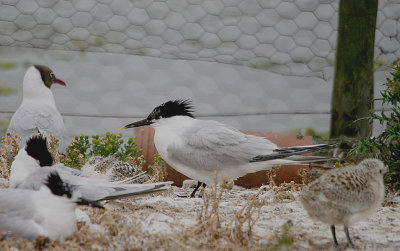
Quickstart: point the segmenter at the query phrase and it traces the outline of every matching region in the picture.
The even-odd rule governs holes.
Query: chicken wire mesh
[[[338,0],[326,0],[322,1],[308,0],[291,1],[281,0],[266,1],[262,0],[239,0],[233,1],[211,0],[170,0],[164,1],[142,0],[118,0],[102,1],[86,0],[80,1],[28,0],[3,0],[1,4],[0,17],[0,46],[19,46],[36,48],[119,53],[152,56],[166,58],[215,61],[216,62],[247,65],[251,67],[267,69],[274,72],[303,76],[308,73],[317,73],[333,63],[337,32]],[[398,21],[400,16],[399,4],[394,1],[380,1],[376,37],[376,58],[386,63],[392,63],[400,54],[400,50]]]

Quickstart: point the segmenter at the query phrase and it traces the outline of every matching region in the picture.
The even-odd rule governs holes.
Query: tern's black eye
[[[160,117],[160,110],[159,108],[155,108],[152,112],[148,117],[147,120],[151,121],[157,119],[161,118]]]

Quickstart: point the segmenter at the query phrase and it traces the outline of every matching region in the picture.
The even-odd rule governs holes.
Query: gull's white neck
[[[51,91],[48,87],[44,85],[39,71],[32,65],[27,71],[24,78],[23,83],[23,99],[22,104],[32,102],[38,102],[45,103],[54,108],[56,108],[54,97]]]

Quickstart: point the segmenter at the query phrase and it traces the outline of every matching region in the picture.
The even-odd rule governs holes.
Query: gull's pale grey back
[[[21,137],[21,141],[20,148],[24,147],[26,143],[30,136],[39,132],[47,136],[52,135],[59,139],[60,145],[60,149],[65,149],[67,144],[66,140],[64,123],[61,115],[57,110],[50,106],[36,102],[32,102],[27,105],[21,106],[14,114],[11,120],[7,131],[12,133],[13,135],[17,135]]]

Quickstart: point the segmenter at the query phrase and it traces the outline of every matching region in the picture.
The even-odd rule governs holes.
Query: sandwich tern
[[[59,141],[59,146],[60,152],[65,152],[65,150],[68,145],[63,119],[60,113],[57,109],[53,94],[50,87],[55,83],[66,86],[65,82],[57,78],[56,77],[51,69],[43,65],[35,65],[28,68],[24,77],[23,84],[23,99],[21,104],[12,117],[9,125],[7,131],[12,133],[14,135],[21,137],[20,149],[25,147],[25,144],[31,135],[39,132],[45,135],[54,135]]]
[[[48,236],[51,240],[58,239],[63,241],[71,235],[77,230],[75,208],[79,205],[90,205],[88,206],[103,208],[102,206],[94,202],[87,201],[80,196],[80,192],[76,190],[72,190],[70,186],[62,181],[57,173],[54,169],[46,178],[44,185],[38,191],[23,189],[0,189],[0,231],[9,232],[11,236],[24,237],[31,240],[38,236]]]
[[[174,169],[190,178],[199,181],[191,196],[193,197],[200,186],[214,184],[215,170],[218,169],[218,183],[225,177],[233,180],[250,173],[270,169],[273,165],[297,163],[296,161],[307,162],[316,160],[321,158],[310,156],[297,156],[297,160],[293,155],[301,154],[321,149],[329,146],[324,144],[309,146],[285,148],[280,148],[275,144],[264,138],[245,134],[230,126],[216,121],[195,119],[192,113],[193,109],[189,100],[176,100],[166,102],[154,108],[147,118],[119,128],[123,129],[150,125],[155,129],[154,142],[158,152],[165,161]]]
[[[96,177],[91,177],[80,171],[66,166],[62,164],[58,164],[52,165],[53,159],[47,147],[47,142],[44,137],[35,135],[28,140],[24,149],[20,149],[11,166],[10,177],[10,187],[37,190],[44,184],[46,178],[53,170],[57,170],[62,180],[74,189],[79,190],[83,198],[92,201],[98,201],[118,198],[156,192],[162,190],[173,182],[165,182],[142,184],[125,184],[120,181],[112,182],[102,178]]]
[[[344,225],[344,229],[348,242],[353,248],[355,247],[350,238],[348,226],[370,216],[378,210],[382,203],[385,191],[383,179],[383,174],[388,170],[379,159],[365,159],[357,165],[344,167],[331,170],[325,173],[317,179],[310,183],[300,194],[300,200],[310,217],[331,225],[331,231],[333,236],[334,244],[338,245],[335,229],[335,225]]]

